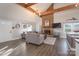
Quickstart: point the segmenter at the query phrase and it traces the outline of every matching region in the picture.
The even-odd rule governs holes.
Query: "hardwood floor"
[[[0,49],[6,46],[8,46],[8,49],[7,50],[11,48],[13,48],[13,50],[11,54],[8,56],[70,56],[74,54],[69,54],[69,50],[66,42],[66,39],[57,39],[54,46],[52,45],[42,44],[38,46],[39,45],[29,44],[25,44],[27,43],[22,40],[16,40],[8,42],[2,43],[0,43]]]
[[[56,42],[55,49],[56,47],[56,52],[54,53],[58,56],[67,56],[68,54],[68,49],[69,51],[68,46],[65,39],[58,39]]]
[[[39,45],[27,44],[23,43],[19,46],[18,46],[12,54],[9,55],[13,56],[17,56],[15,55],[20,56],[51,56],[53,51],[54,51],[53,46],[45,44],[42,44],[38,46]]]

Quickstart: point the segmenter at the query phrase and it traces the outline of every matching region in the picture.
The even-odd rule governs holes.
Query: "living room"
[[[0,32],[0,55],[3,56],[74,56],[79,55],[78,50],[78,43],[76,43],[76,51],[73,51],[75,50],[71,48],[72,46],[73,42],[72,44],[71,41],[68,41],[71,46],[71,47],[68,47],[66,40],[68,34],[68,37],[69,35],[68,40],[72,33],[73,34],[74,34],[78,35],[78,28],[79,28],[77,25],[77,30],[76,30],[77,32],[75,33],[74,33],[72,29],[74,29],[75,30],[73,26],[76,26],[74,25],[73,25],[71,30],[71,27],[71,26],[73,23],[75,24],[79,22],[78,20],[79,18],[78,13],[79,15],[79,4],[75,3],[4,3],[0,4],[0,29],[1,27]],[[70,27],[66,28],[66,26],[70,26]],[[79,40],[77,40],[76,41],[72,41],[75,42]],[[67,25],[70,24],[71,24],[71,25]],[[66,32],[67,31],[69,32]],[[62,47],[64,48],[61,48]],[[68,49],[69,48],[71,49]]]

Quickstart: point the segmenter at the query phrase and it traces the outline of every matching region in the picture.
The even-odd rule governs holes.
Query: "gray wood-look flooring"
[[[51,45],[43,44],[40,45],[28,44],[23,40],[18,40],[10,41],[2,43],[0,43],[0,49],[6,46],[9,46],[5,49],[6,51],[12,48],[13,50],[9,52],[12,52],[8,55],[11,56],[70,56],[74,54],[69,54],[68,47],[65,39],[57,39],[55,43],[55,45]]]

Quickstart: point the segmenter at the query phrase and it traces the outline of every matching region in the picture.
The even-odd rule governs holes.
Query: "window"
[[[27,31],[32,31],[32,25],[27,25]]]
[[[31,24],[27,24],[25,25],[24,23],[23,28],[21,31],[21,33],[26,32],[26,33],[30,31],[32,31],[32,25]]]

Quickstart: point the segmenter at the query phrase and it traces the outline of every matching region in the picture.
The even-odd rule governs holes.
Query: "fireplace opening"
[[[50,35],[51,34],[50,30],[44,30],[44,33]]]

